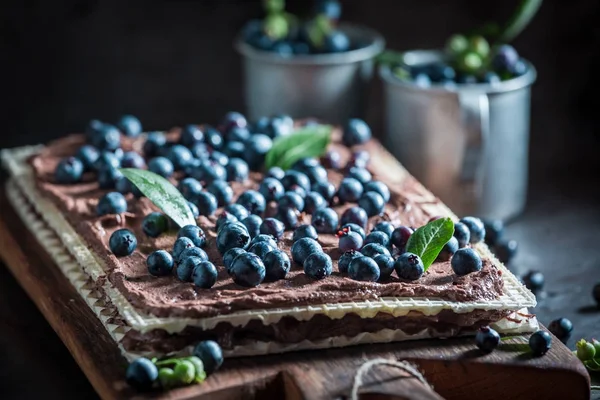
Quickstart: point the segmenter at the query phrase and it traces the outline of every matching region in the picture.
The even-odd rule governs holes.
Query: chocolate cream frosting
[[[147,237],[140,227],[144,216],[157,209],[147,198],[135,199],[132,194],[127,195],[128,213],[98,217],[95,212],[99,198],[108,191],[99,188],[94,174],[88,172],[81,183],[70,185],[57,184],[54,179],[54,170],[61,158],[73,155],[85,141],[84,135],[76,134],[52,142],[30,160],[34,170],[39,191],[54,203],[104,263],[106,267],[106,279],[125,296],[128,301],[141,312],[163,317],[206,317],[231,313],[240,310],[279,308],[315,304],[376,300],[382,297],[422,297],[464,302],[495,299],[502,294],[503,284],[500,270],[488,259],[484,259],[482,271],[460,277],[454,274],[449,262],[435,262],[419,280],[410,282],[399,279],[394,276],[383,282],[362,282],[353,280],[337,271],[337,260],[341,254],[337,246],[338,240],[334,235],[320,234],[318,241],[334,261],[334,271],[331,276],[319,281],[308,278],[299,266],[294,265],[284,280],[265,282],[254,288],[246,288],[235,284],[225,271],[221,256],[216,249],[215,221],[221,210],[209,218],[201,216],[197,221],[207,235],[207,244],[204,249],[219,271],[218,282],[210,289],[198,289],[193,284],[179,281],[175,276],[155,277],[148,274],[145,259],[153,251],[159,249],[171,250],[176,237],[175,231],[153,238]],[[388,220],[395,225],[422,226],[433,216],[448,214],[444,206],[415,179],[398,166],[396,162],[376,141],[372,140],[359,147],[370,152],[371,161],[368,167],[374,179],[387,183],[392,195],[383,215],[369,219],[368,232],[379,220]],[[108,241],[112,232],[124,226],[132,230],[137,237],[138,247],[131,256],[116,258],[109,249]],[[232,182],[235,198],[246,189],[257,189],[263,174],[254,172],[247,181],[242,183]],[[338,151],[342,156],[342,166],[351,156],[351,151],[339,142],[340,132],[336,129],[330,149]],[[122,137],[122,146],[124,151],[135,150],[142,153],[143,138],[133,139]],[[343,171],[328,169],[328,179],[337,186],[343,177]],[[288,231],[278,246],[290,254],[292,232]],[[353,204],[332,206],[340,214]],[[180,130],[174,129],[168,133],[169,139],[176,140]],[[302,215],[302,223],[310,223],[310,215]],[[276,205],[271,204],[267,213],[273,212]]]

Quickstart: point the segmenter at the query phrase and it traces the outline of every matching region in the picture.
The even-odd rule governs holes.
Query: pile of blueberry
[[[500,336],[498,332],[488,326],[483,326],[478,331],[475,338],[476,345],[483,353],[490,353],[500,345]],[[537,357],[544,355],[550,350],[552,341],[551,335],[547,332],[542,330],[538,330],[530,336],[528,343],[531,354]]]
[[[316,0],[313,15],[308,21],[301,21],[295,16],[284,11],[285,7],[285,0],[263,0],[267,14],[263,20],[252,20],[243,28],[243,37],[246,42],[257,49],[276,53],[282,56],[286,56],[345,52],[355,48],[358,44],[352,43],[349,37],[343,32],[335,27],[341,15],[341,3],[337,0]]]

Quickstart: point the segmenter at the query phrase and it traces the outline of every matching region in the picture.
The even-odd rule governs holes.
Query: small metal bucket
[[[528,72],[522,76],[495,84],[459,84],[454,87],[433,86],[425,88],[395,78],[390,68],[382,66],[379,71],[385,87],[386,107],[385,125],[386,129],[385,144],[410,172],[459,215],[475,215],[481,217],[506,220],[520,213],[525,206],[527,186],[530,109],[530,88],[536,77],[536,70],[528,63]],[[409,65],[425,64],[442,60],[444,53],[437,51],[413,51],[405,53],[405,62]]]
[[[334,123],[340,123],[352,117],[360,117],[364,109],[368,84],[372,78],[374,70],[374,57],[384,49],[385,43],[381,35],[366,27],[345,24],[341,24],[340,29],[349,36],[352,43],[358,43],[360,48],[342,53],[284,56],[256,49],[239,38],[234,45],[243,58],[245,85],[245,99],[247,115],[252,119],[277,114],[288,114],[294,118],[307,117],[315,117]]]

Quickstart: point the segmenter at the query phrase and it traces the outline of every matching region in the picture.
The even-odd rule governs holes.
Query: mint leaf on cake
[[[406,246],[406,252],[415,254],[421,258],[425,272],[435,260],[446,243],[452,238],[454,230],[454,224],[452,220],[446,217],[432,221],[416,230],[410,237]]]
[[[301,128],[290,135],[280,137],[275,140],[271,149],[266,155],[265,164],[265,170],[274,167],[279,167],[285,170],[289,169],[297,161],[306,158],[320,157],[324,154],[331,140],[332,127],[328,125],[314,125]]]

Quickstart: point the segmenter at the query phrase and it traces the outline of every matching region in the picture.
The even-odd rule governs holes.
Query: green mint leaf
[[[501,43],[508,43],[521,33],[530,22],[535,15],[542,4],[542,0],[522,0],[521,2],[500,35],[498,42]]]
[[[275,140],[271,149],[267,154],[265,160],[265,169],[277,166],[285,170],[290,168],[298,160],[309,157],[318,157],[324,154],[331,139],[332,127],[327,125],[318,125],[301,128],[290,135],[280,137]]]
[[[128,179],[149,199],[179,226],[182,227],[186,225],[196,225],[196,222],[187,202],[180,192],[166,179],[161,176],[149,171],[145,170],[130,168],[120,169],[121,173]]]
[[[450,218],[440,218],[429,223],[417,229],[410,237],[406,246],[406,251],[418,255],[423,261],[425,272],[435,260],[444,246],[451,238],[454,232],[454,224]]]

